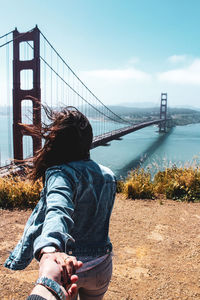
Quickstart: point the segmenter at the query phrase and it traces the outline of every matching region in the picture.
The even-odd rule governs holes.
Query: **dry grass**
[[[138,199],[152,199],[156,197],[160,194],[165,195],[166,198],[176,200],[193,201],[191,202],[200,201],[200,170],[198,166],[183,167],[177,168],[175,165],[171,168],[167,168],[163,171],[158,171],[152,180],[150,171],[145,171],[142,169],[137,169],[131,172],[125,181],[120,181],[118,184],[118,191],[123,193],[127,198]]]
[[[142,169],[137,169],[135,170],[130,172],[130,173],[126,180],[122,186],[122,191],[124,195],[125,193],[126,198],[139,199],[151,199],[154,197],[153,184],[151,180],[151,176],[150,172],[146,172]]]
[[[42,185],[41,181],[37,180],[38,181],[33,182],[27,179],[23,179],[20,177],[16,177],[8,176],[10,177],[6,177],[0,178],[0,207],[3,208],[33,208],[39,200],[42,187]]]
[[[178,168],[175,165],[171,168],[167,168],[163,171],[157,172],[153,179],[150,172],[143,169],[137,169],[130,172],[126,180],[118,182],[117,191],[125,195],[126,198],[137,199],[154,199],[160,194],[164,195],[166,199],[181,200],[191,202],[200,201],[200,170],[198,166],[182,167]],[[8,177],[0,178],[0,208],[33,208],[37,203],[40,197],[40,193],[42,188],[42,183],[38,180],[34,182],[18,176],[14,177],[10,176]]]
[[[179,168],[174,167],[170,169],[168,167],[165,171],[157,173],[154,178],[154,189],[155,193],[163,194],[169,199],[192,201],[192,202],[200,200],[200,171],[198,167],[194,168],[190,167],[186,168],[187,167]]]

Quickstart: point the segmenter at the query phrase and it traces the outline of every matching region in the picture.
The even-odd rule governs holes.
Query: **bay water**
[[[160,170],[162,170],[166,167],[171,167],[175,165],[179,167],[184,166],[195,165],[200,163],[200,124],[192,124],[185,126],[177,126],[171,129],[168,133],[162,134],[158,132],[158,127],[154,126],[147,127],[138,131],[132,133],[125,136],[119,141],[112,141],[109,146],[101,146],[92,150],[92,158],[98,162],[111,168],[115,173],[118,178],[127,176],[128,172],[132,169],[139,167],[146,169],[148,168],[153,175]]]
[[[91,158],[100,163],[112,169],[118,178],[122,177],[126,177],[129,171],[137,167],[149,168],[152,173],[156,173],[157,171],[169,166],[170,167],[174,165],[180,166],[192,164],[198,164],[200,161],[200,124],[192,124],[185,126],[177,126],[171,129],[168,133],[160,134],[157,126],[150,126],[122,137],[121,140],[115,140],[111,142],[106,146],[101,146],[91,150]],[[10,118],[0,115],[0,156],[1,165],[5,165],[13,155],[11,144],[12,128],[12,122]],[[110,128],[112,131],[112,124],[110,124]],[[91,124],[95,127],[95,122]],[[29,149],[32,146],[28,144]]]

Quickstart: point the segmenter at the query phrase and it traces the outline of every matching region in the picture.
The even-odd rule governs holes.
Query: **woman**
[[[90,159],[90,150],[93,137],[92,128],[87,118],[79,111],[72,107],[68,107],[59,112],[55,112],[45,109],[47,115],[50,119],[51,123],[43,127],[41,134],[45,141],[43,148],[38,152],[33,161],[34,168],[31,175],[33,179],[43,178],[44,186],[40,200],[28,221],[26,225],[23,237],[7,260],[5,266],[12,269],[23,269],[28,265],[34,256],[38,259],[51,255],[56,256],[57,261],[63,265],[66,261],[66,254],[74,256],[79,260],[83,262],[83,267],[78,270],[78,291],[80,299],[102,299],[108,287],[112,271],[112,245],[108,237],[109,221],[114,201],[116,189],[116,181],[112,172],[107,168],[99,165]],[[76,270],[78,265],[75,260],[69,258],[70,264],[67,265],[69,276],[71,276],[73,265]],[[35,129],[34,134],[40,134]]]

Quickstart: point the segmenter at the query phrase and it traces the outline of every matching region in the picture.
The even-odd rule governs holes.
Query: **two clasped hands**
[[[33,289],[29,297],[32,299],[33,295],[41,296],[41,300],[43,298],[48,300],[59,299],[64,299],[69,300],[73,298],[77,293],[77,287],[76,283],[79,277],[75,273],[82,265],[82,261],[77,261],[76,257],[67,255],[67,254],[60,252],[54,252],[56,253],[43,254],[43,255],[40,261],[39,276],[38,283]]]

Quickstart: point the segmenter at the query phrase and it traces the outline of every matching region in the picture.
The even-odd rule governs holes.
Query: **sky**
[[[200,0],[194,0],[70,0],[9,0],[0,0],[1,9],[0,36],[12,30],[16,27],[20,33],[30,30],[37,24],[40,29],[64,59],[81,79],[103,103],[112,105],[121,104],[132,106],[136,103],[148,102],[158,104],[162,92],[168,92],[168,101],[170,106],[200,107]]]

